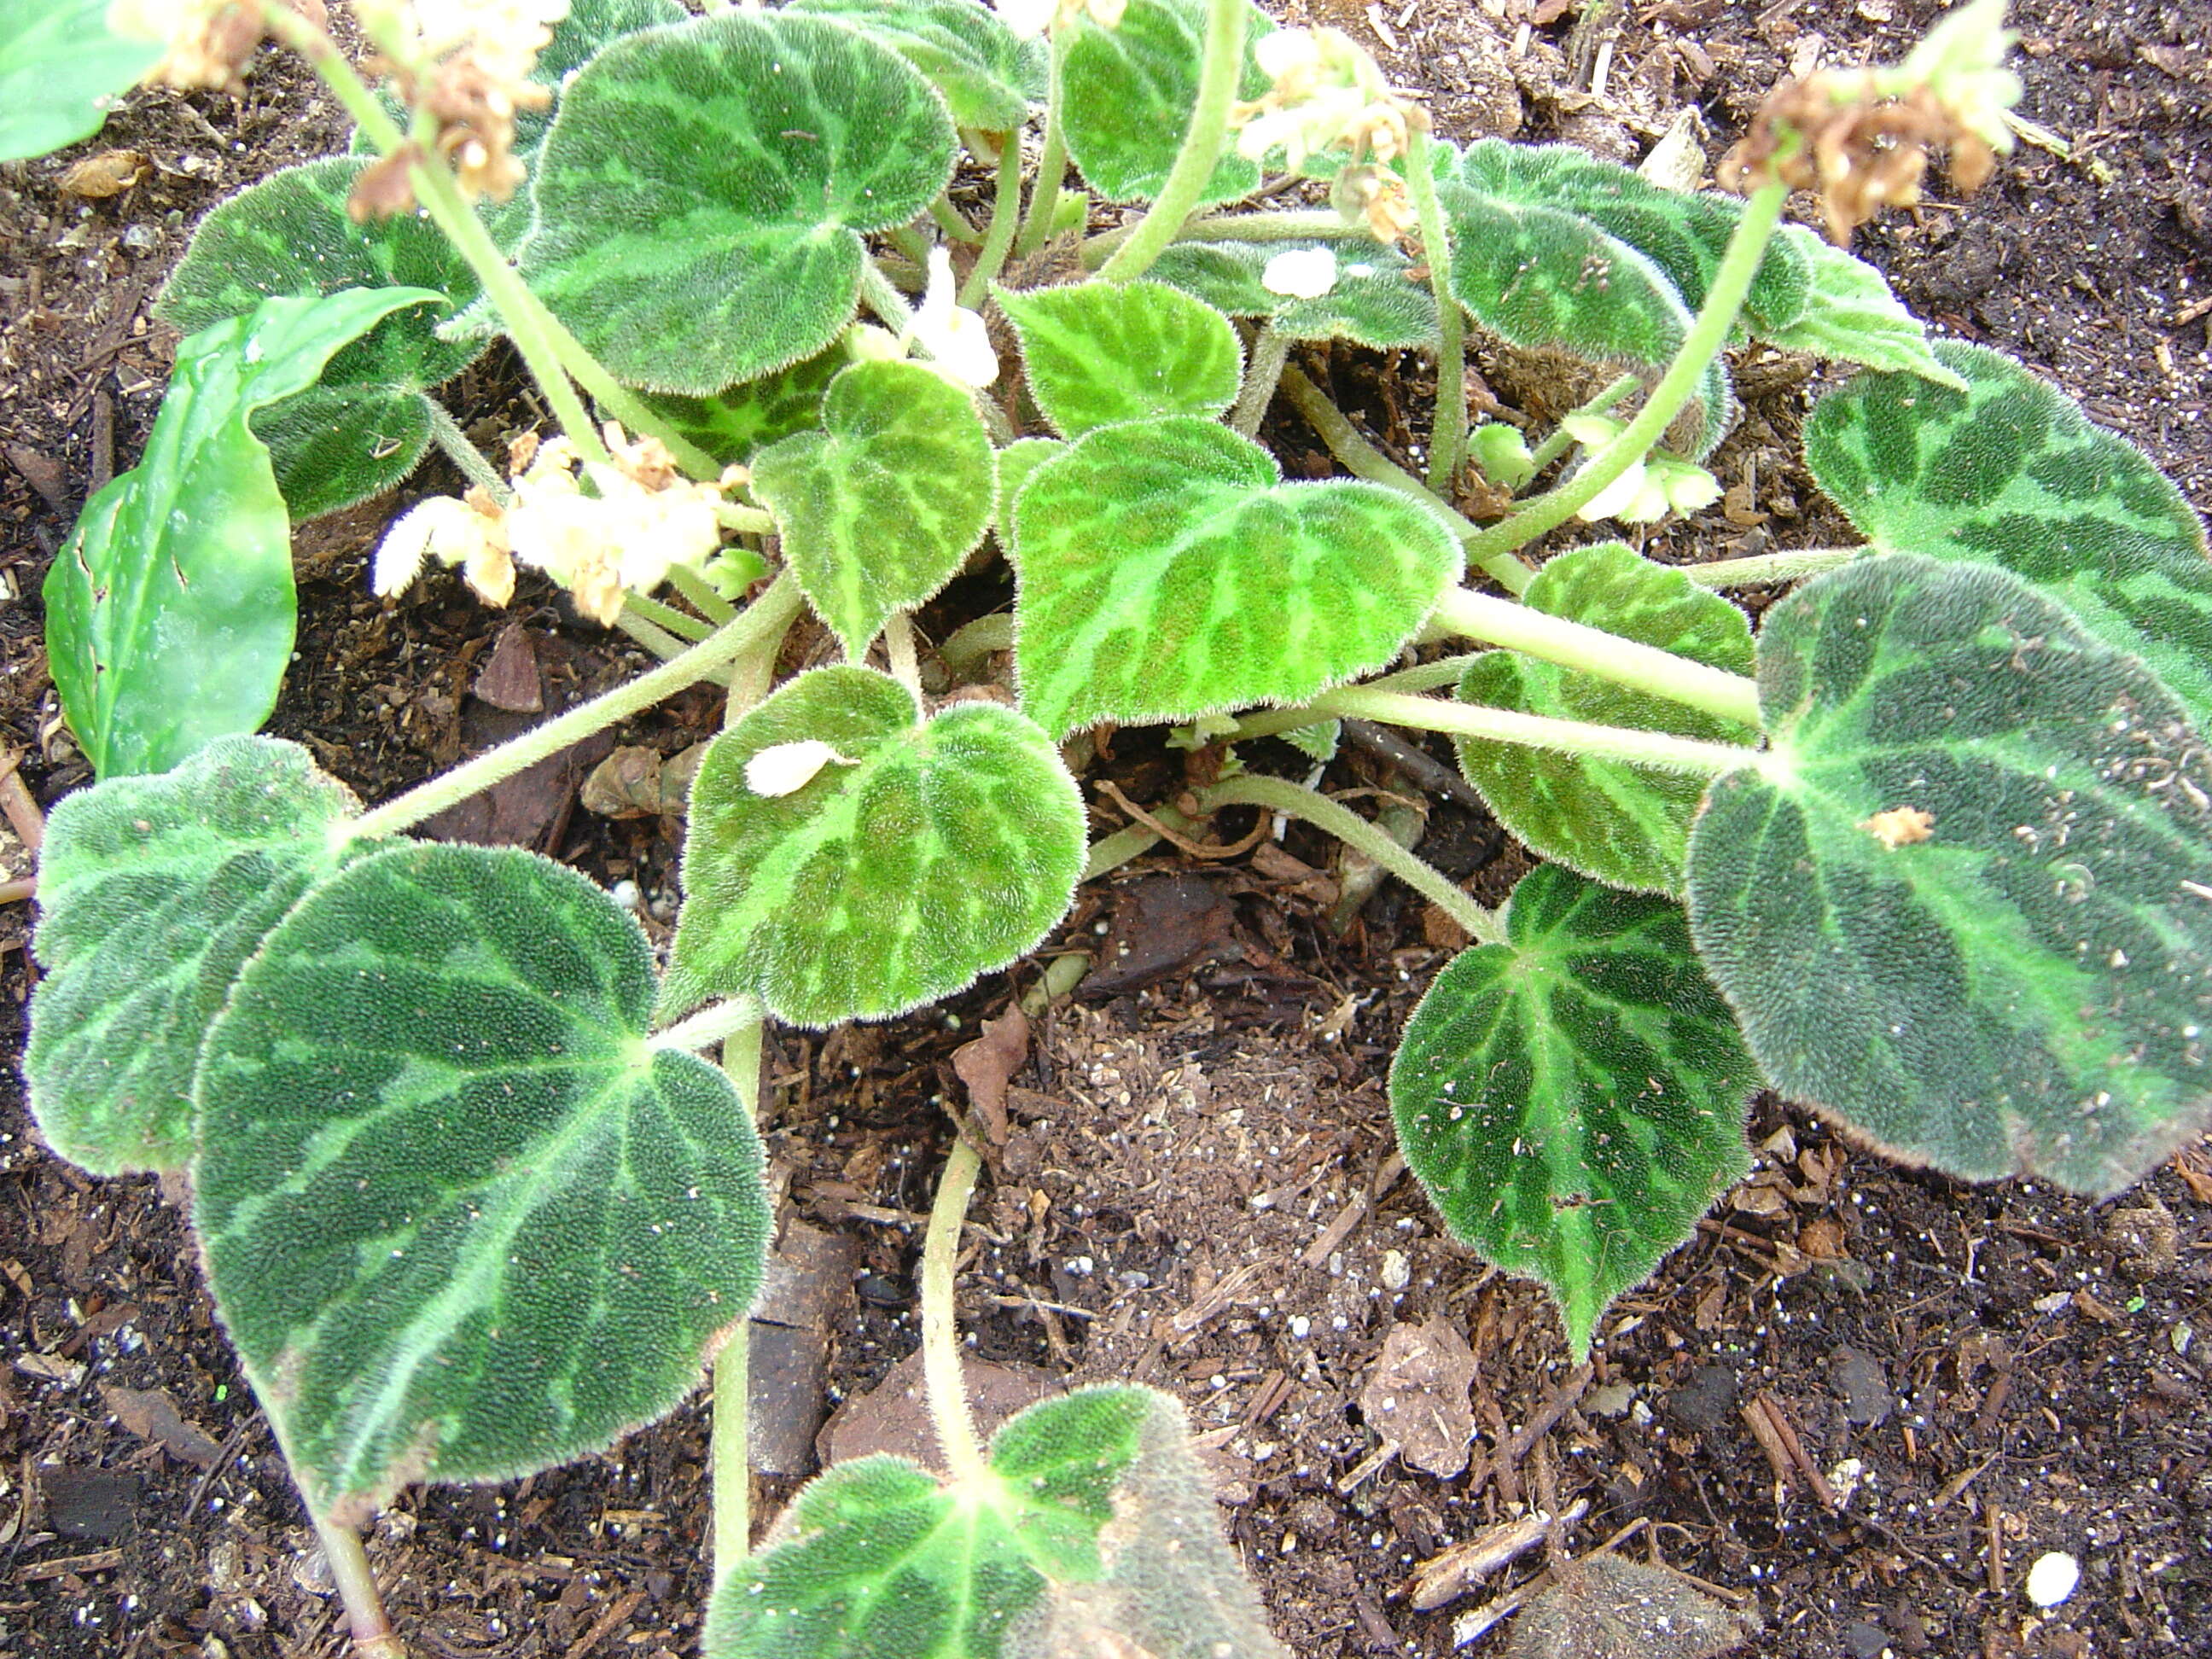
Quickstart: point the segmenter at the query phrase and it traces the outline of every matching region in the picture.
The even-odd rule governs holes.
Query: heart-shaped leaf
[[[248,313],[270,295],[319,297],[345,289],[409,286],[443,297],[395,313],[332,356],[316,385],[258,413],[252,424],[268,447],[286,502],[295,520],[335,511],[395,486],[414,470],[431,441],[433,418],[426,392],[464,369],[482,350],[480,343],[448,343],[434,332],[441,316],[473,302],[478,281],[440,231],[414,214],[357,224],[347,215],[346,200],[367,161],[332,157],[279,172],[222,203],[202,222],[162,294],[156,314],[187,334]]]
[[[1656,371],[1669,363],[1692,326],[1692,313],[1666,271],[1644,254],[1578,214],[1548,205],[1517,203],[1447,182],[1437,186],[1451,244],[1449,272],[1454,295],[1477,323],[1515,348],[1561,350],[1587,362]],[[1699,393],[1676,422],[1671,440],[1695,459],[1718,444],[1734,410],[1724,364],[1717,357],[1702,378]]]
[[[97,133],[108,110],[165,56],[162,42],[118,36],[107,24],[111,0],[0,0],[0,162],[37,157]]]
[[[1810,283],[1803,312],[1786,326],[1760,328],[1759,337],[1779,347],[1887,371],[1911,373],[1935,383],[1964,390],[1965,380],[1944,362],[1922,322],[1910,314],[1877,270],[1801,226],[1784,226],[1778,234],[1777,246],[1796,248],[1806,266]]]
[[[1226,317],[1180,290],[1153,281],[1113,285],[1095,283],[1020,294],[999,289],[995,295],[1018,336],[1030,390],[1045,419],[1064,437],[1073,439],[1103,425],[1167,415],[1218,416],[1236,400],[1243,372],[1242,349]]]
[[[1758,655],[1771,755],[1714,783],[1689,842],[1688,897],[1696,943],[1773,1085],[1832,1112],[1902,1156],[1975,1180],[2032,1171],[2085,1193],[2114,1192],[2206,1127],[2212,1103],[2212,763],[2180,706],[2137,658],[2102,641],[2021,580],[1994,567],[1892,554],[1821,575],[1766,612]]]
[[[671,1409],[697,1383],[706,1349],[744,1316],[759,1282],[769,1219],[751,1120],[727,1078],[694,1055],[647,1043],[654,988],[650,948],[634,918],[580,875],[517,849],[401,845],[365,859],[320,885],[279,925],[246,969],[208,1041],[199,1083],[204,1128],[194,1208],[216,1303],[305,1494],[319,1515],[355,1517],[414,1480],[501,1480],[596,1450]]]
[[[1501,1269],[1544,1283],[1560,1308],[1577,1358],[1584,1357],[1602,1310],[1688,1237],[1717,1196],[1747,1168],[1743,1112],[1759,1079],[1727,1007],[1696,963],[1680,907],[1664,899],[1613,892],[1549,864],[1522,878],[1507,908],[1508,943],[1467,950],[1443,971],[1408,1020],[1389,1083],[1401,1148],[1455,1236]]]
[[[1055,735],[1107,720],[1125,724],[1177,720],[1264,702],[1297,702],[1391,659],[1421,624],[1462,563],[1456,538],[1438,515],[1406,495],[1361,481],[1285,483],[1274,459],[1258,445],[1207,421],[1184,416],[1098,429],[1035,470],[1013,501],[1012,555],[1018,573],[1017,668],[1025,712]]]
[[[775,1017],[805,1026],[889,1017],[951,993],[1030,950],[1066,913],[1087,852],[1080,793],[1045,733],[1013,711],[990,703],[958,703],[923,721],[915,696],[892,678],[854,666],[817,669],[787,684],[713,742],[694,787],[683,870],[686,897],[674,945],[667,1014],[710,996],[757,995]],[[804,744],[817,769],[796,786],[757,759],[770,750],[791,757]]]
[[[904,56],[943,95],[957,125],[994,132],[1010,132],[1024,124],[1031,105],[1045,100],[1048,77],[1047,49],[1041,40],[1023,40],[982,0],[791,0],[787,10],[836,17]]]
[[[113,779],[64,799],[50,815],[39,866],[40,918],[34,946],[45,971],[34,994],[24,1065],[33,1114],[53,1150],[96,1175],[180,1169],[195,1150],[193,1085],[201,1041],[246,959],[307,888],[368,848],[334,845],[330,831],[355,812],[356,799],[295,745],[253,736],[217,738],[169,774]]]
[[[1278,335],[1296,341],[1342,338],[1374,349],[1435,349],[1438,329],[1433,294],[1425,282],[1413,278],[1413,264],[1396,250],[1361,242],[1315,246],[1329,249],[1335,262],[1335,281],[1328,293],[1303,298],[1271,290],[1263,281],[1269,265],[1285,252],[1311,253],[1315,249],[1293,244],[1180,243],[1168,248],[1148,273],[1154,280],[1177,288],[1230,315],[1269,318]]]
[[[541,222],[522,256],[532,288],[616,375],[652,389],[702,395],[810,357],[828,346],[855,313],[866,233],[908,222],[933,201],[951,175],[955,136],[943,102],[920,74],[889,47],[825,17],[732,11],[627,37],[602,50],[568,84],[542,154],[534,192]]]
[[[1116,26],[1108,29],[1085,13],[1054,33],[1061,52],[1062,116],[1068,150],[1086,182],[1105,200],[1118,202],[1147,201],[1158,193],[1179,153],[1195,106],[1209,0],[1129,0]],[[1261,169],[1228,148],[1208,179],[1200,201],[1208,204],[1236,200],[1257,188]],[[1267,89],[1268,79],[1251,60],[1251,44],[1273,27],[1255,7],[1246,8],[1246,59],[1237,96],[1254,100]]]
[[[1689,826],[1707,780],[1675,772],[1462,737],[1456,740],[1461,764],[1503,824],[1534,852],[1612,885],[1650,892],[1680,894]],[[1534,610],[1595,626],[1730,672],[1749,673],[1755,661],[1750,629],[1742,613],[1721,595],[1695,586],[1683,571],[1649,562],[1619,543],[1575,550],[1547,562],[1522,599]],[[1711,741],[1755,744],[1759,734],[1747,726],[1589,674],[1503,649],[1476,657],[1460,678],[1462,702],[1613,726],[1663,732]]]
[[[1957,392],[1909,375],[1863,374],[1820,400],[1807,422],[1804,449],[1814,478],[1876,547],[2002,567],[2033,584],[2112,646],[2142,655],[2190,711],[2200,729],[2212,730],[2212,571],[2203,522],[2172,483],[2130,443],[2089,422],[2075,404],[1999,353],[1946,341],[1936,349],[1943,365],[1969,388]]]
[[[324,300],[277,298],[185,340],[139,465],[113,480],[86,504],[71,539],[54,560],[44,586],[51,670],[70,726],[100,776],[166,771],[213,738],[255,730],[271,709],[293,645],[295,611],[289,521],[266,448],[248,426],[253,412],[313,386],[332,354],[392,313],[441,297],[424,289],[349,289]]]
[[[701,398],[676,393],[641,393],[644,402],[678,433],[725,465],[749,463],[760,450],[787,436],[820,427],[823,398],[832,380],[854,361],[844,350],[836,348],[785,368]]]
[[[1206,1478],[1191,1449],[1182,1410],[1170,1397],[1145,1388],[1090,1387],[1031,1407],[1008,1422],[993,1441],[986,1473],[945,1485],[914,1462],[880,1454],[839,1466],[801,1491],[769,1545],[717,1586],[703,1643],[708,1659],[885,1659],[893,1654],[998,1659],[1079,1654],[1152,1654],[1164,1659],[1283,1659],[1236,1554],[1219,1533]]]
[[[838,635],[849,657],[858,659],[892,612],[926,602],[957,572],[988,529],[994,496],[994,459],[989,437],[969,392],[930,368],[914,362],[878,361],[852,365],[832,380],[822,406],[822,429],[795,433],[757,453],[752,464],[752,489],[779,520],[785,556],[814,608]]]

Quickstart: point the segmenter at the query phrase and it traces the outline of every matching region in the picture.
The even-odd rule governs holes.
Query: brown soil
[[[1382,1079],[1396,1027],[1449,949],[1402,890],[1386,884],[1340,933],[1326,922],[1339,875],[1328,846],[1294,830],[1284,848],[1204,867],[1156,858],[1086,893],[1063,936],[1119,966],[1045,1019],[1008,1102],[1013,1127],[975,1210],[961,1312],[981,1358],[1168,1387],[1188,1402],[1222,1487],[1224,1518],[1298,1659],[1450,1651],[1453,1618],[1533,1575],[1540,1549],[1442,1612],[1415,1613],[1401,1595],[1413,1568],[1517,1504],[1589,1505],[1559,1547],[1571,1555],[1644,1522],[1628,1544],[1723,1589],[1766,1620],[1750,1650],[1771,1656],[2212,1654],[2212,1462],[2203,1339],[2212,1333],[2212,1158],[2200,1146],[2124,1200],[2100,1206],[2024,1182],[1973,1188],[1888,1165],[1771,1101],[1755,1113],[1758,1169],[1650,1284],[1615,1309],[1589,1372],[1572,1371],[1543,1300],[1452,1245],[1392,1158]],[[9,1072],[0,1114],[0,1655],[338,1655],[343,1628],[295,1496],[204,1297],[191,1244],[154,1182],[88,1181],[37,1146]],[[2212,508],[2212,82],[2201,5],[2030,3],[2021,11],[2027,114],[2072,144],[2071,160],[2024,147],[1987,193],[1870,227],[1859,247],[1947,331],[2013,350],[2150,452],[2202,508]],[[198,215],[238,183],[342,142],[336,111],[282,67],[245,100],[140,96],[80,152],[0,171],[0,735],[41,804],[86,781],[55,720],[35,592],[78,503],[143,440],[173,343],[145,310]],[[380,1522],[371,1550],[409,1640],[427,1655],[677,1655],[695,1651],[702,1575],[704,1410],[696,1405],[605,1457],[500,1489],[414,1492]],[[1316,3],[1285,10],[1350,28],[1404,85],[1431,89],[1446,131],[1566,137],[1633,159],[1686,104],[1705,111],[1716,150],[1793,64],[1893,52],[1929,19],[1925,0],[1860,0],[1856,7],[1656,0],[1573,38],[1569,7],[1510,0],[1442,5]],[[775,1044],[770,1139],[794,1218],[847,1242],[825,1356],[832,1395],[862,1393],[916,1343],[912,1279],[957,1046],[1035,975],[1023,968],[924,1018]],[[301,655],[275,723],[373,799],[501,735],[503,716],[467,693],[507,621],[527,623],[550,707],[635,665],[538,592],[501,617],[432,582],[390,609],[368,599],[361,561],[384,507],[303,536]],[[1437,1320],[1472,1342],[1473,1464],[1448,1477],[1385,1459],[1366,1389],[1390,1331]],[[1759,529],[1709,515],[1653,547],[1671,555],[1832,539],[1838,526],[1785,458],[1806,377],[1771,362],[1746,375],[1750,412],[1722,463],[1731,483],[1755,459]],[[555,769],[470,830],[531,841],[666,905],[674,826],[573,811],[576,768]],[[1477,816],[1447,802],[1432,811],[1423,851],[1494,898],[1526,863]],[[1399,447],[1420,390],[1349,359],[1315,363]],[[78,202],[56,187],[68,162],[105,149],[140,152],[151,170],[125,196]],[[1129,732],[1103,770],[1140,801],[1172,793],[1176,757]],[[2081,1590],[2041,1621],[2021,1593],[2027,1565],[2055,1548],[2081,1558]],[[672,754],[720,716],[695,696],[615,735]],[[23,907],[0,909],[0,973],[17,1026],[28,987]],[[1352,756],[1332,786],[1392,782],[1386,763]],[[762,1482],[766,1513],[792,1482]]]

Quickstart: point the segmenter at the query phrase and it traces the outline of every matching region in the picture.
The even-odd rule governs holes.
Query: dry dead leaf
[[[61,191],[86,199],[105,199],[125,193],[143,178],[149,166],[148,155],[135,150],[111,149],[82,159],[68,168],[58,181]]]
[[[1503,1659],[1709,1659],[1741,1646],[1760,1626],[1755,1612],[1732,1610],[1673,1571],[1603,1555],[1585,1559],[1565,1570],[1559,1581],[1529,1601],[1516,1620]]]
[[[1381,1437],[1397,1443],[1405,1462],[1443,1480],[1455,1477],[1466,1470],[1475,1425],[1468,1394],[1477,1366],[1473,1350],[1449,1321],[1434,1318],[1418,1325],[1400,1324],[1392,1328],[1360,1396],[1366,1423]]]
[[[1006,1145],[1009,1129],[1006,1103],[1008,1083],[1028,1057],[1030,1033],[1030,1022],[1018,1006],[1011,1004],[1002,1014],[982,1024],[981,1036],[956,1049],[951,1058],[952,1068],[968,1089],[970,1103],[994,1148]]]

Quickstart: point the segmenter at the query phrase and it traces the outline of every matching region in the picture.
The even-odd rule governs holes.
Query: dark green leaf
[[[106,23],[110,0],[0,0],[0,162],[40,156],[91,136],[100,129],[109,109],[162,58],[162,44],[118,37]]]
[[[838,18],[900,53],[939,90],[959,126],[995,132],[1010,132],[1024,125],[1031,105],[1045,100],[1048,77],[1047,48],[1042,40],[1022,40],[981,0],[792,0],[787,9]]]
[[[1019,338],[1030,390],[1045,419],[1064,437],[1073,439],[1101,426],[1163,415],[1218,416],[1236,400],[1243,371],[1241,347],[1225,316],[1186,294],[1156,282],[1139,281],[1111,286],[1095,283],[1020,294],[998,289],[995,295]]]
[[[683,436],[725,465],[749,463],[760,450],[793,434],[817,428],[821,424],[823,399],[831,381],[854,361],[843,349],[833,349],[777,372],[700,398],[675,393],[641,393],[645,404]]]
[[[1688,891],[1695,939],[1771,1083],[1834,1114],[1902,1156],[1976,1180],[2032,1170],[2081,1192],[2112,1193],[2200,1132],[2212,1113],[2212,763],[2180,706],[2136,657],[2112,648],[2019,579],[1993,567],[1893,554],[1823,574],[1765,613],[1759,672],[1771,755],[1714,783],[1689,842]]]
[[[1196,101],[1208,0],[1130,0],[1117,27],[1108,30],[1085,14],[1060,31],[1064,126],[1068,150],[1086,182],[1106,201],[1147,201],[1158,194],[1177,156]],[[1235,200],[1257,188],[1261,169],[1238,155],[1227,147],[1201,197],[1206,204]],[[1246,9],[1246,64],[1238,90],[1239,98],[1255,100],[1267,89],[1267,79],[1250,59],[1251,44],[1273,27],[1255,7]]]

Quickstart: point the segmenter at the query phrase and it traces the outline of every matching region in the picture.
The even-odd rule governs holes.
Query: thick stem
[[[914,326],[914,313],[904,297],[873,259],[863,259],[861,273],[861,301],[896,335],[904,340]]]
[[[1678,772],[1711,776],[1761,764],[1763,753],[1752,748],[1675,737],[1669,734],[1545,717],[1437,698],[1349,688],[1325,695],[1306,706],[1301,723],[1334,717],[1359,718],[1417,729],[1431,730]]]
[[[1050,65],[1050,81],[1042,150],[1030,198],[1013,248],[1014,256],[1025,258],[1036,253],[1049,236],[1057,211],[1068,158],[1062,121],[1063,92],[1060,43],[1056,40],[1047,42]]]
[[[637,644],[641,646],[665,662],[673,661],[689,647],[684,638],[661,628],[638,608],[635,595],[625,594],[623,606],[614,619],[614,626]]]
[[[1641,379],[1632,374],[1620,375],[1593,398],[1570,411],[1567,418],[1604,412],[1641,386]],[[1563,422],[1531,452],[1531,467],[1539,472],[1565,453],[1575,441],[1566,431]]]
[[[929,210],[932,218],[948,238],[964,246],[979,246],[984,238],[946,197],[941,196],[931,204]]]
[[[988,1466],[966,1395],[955,1304],[955,1275],[962,1225],[981,1166],[977,1152],[963,1137],[956,1139],[933,1206],[925,1240],[921,1281],[924,1365],[928,1405],[949,1473],[957,1483],[988,1479]]]
[[[1721,588],[1780,583],[1833,569],[1869,554],[1869,548],[1863,546],[1791,550],[1682,567],[1685,574],[1701,587]]]
[[[1488,529],[1469,544],[1470,557],[1520,548],[1566,521],[1647,454],[1663,436],[1674,417],[1696,393],[1706,368],[1724,346],[1778,224],[1787,187],[1778,183],[1759,188],[1747,201],[1692,329],[1644,407],[1618,437],[1573,477]]]
[[[1244,58],[1246,0],[1209,0],[1200,80],[1191,120],[1177,156],[1156,199],[1133,231],[1098,270],[1099,280],[1123,283],[1141,276],[1166,248],[1201,201],[1207,183],[1221,157],[1229,131],[1229,115]]]
[[[1103,876],[1146,853],[1164,838],[1157,829],[1139,822],[1091,842],[1080,880],[1085,883]],[[1182,834],[1197,827],[1192,820],[1172,806],[1162,805],[1150,814],[1154,821]]]
[[[1511,550],[1487,551],[1476,557],[1473,550],[1483,533],[1479,527],[1368,441],[1317,386],[1295,368],[1285,368],[1279,379],[1282,391],[1322,438],[1334,457],[1356,477],[1419,497],[1448,515],[1475,567],[1516,596],[1526,590],[1535,572]]]
[[[1760,719],[1756,681],[1516,603],[1451,588],[1440,599],[1433,617],[1460,635],[1516,650],[1757,728]]]
[[[695,644],[711,635],[715,626],[634,591],[624,595],[624,611],[686,643]]]
[[[1270,321],[1262,326],[1253,342],[1241,392],[1229,419],[1232,428],[1246,437],[1255,436],[1285,368],[1291,341],[1279,333]]]
[[[1464,318],[1450,285],[1449,236],[1436,191],[1431,156],[1432,143],[1425,126],[1417,126],[1412,133],[1407,167],[1408,182],[1420,228],[1423,257],[1428,269],[1438,319],[1437,392],[1426,483],[1431,489],[1448,497],[1465,459],[1468,433],[1465,365]]]
[[[1184,224],[1175,240],[1195,242],[1261,242],[1365,239],[1371,243],[1372,236],[1364,225],[1349,224],[1333,210],[1297,210],[1200,216]],[[1081,252],[1085,266],[1095,268],[1127,242],[1134,233],[1135,225],[1125,225],[1087,239]]]
[[[1437,904],[1480,944],[1504,943],[1504,931],[1494,914],[1477,903],[1434,867],[1395,841],[1380,827],[1318,793],[1287,781],[1246,774],[1224,781],[1204,793],[1200,805],[1208,811],[1235,804],[1252,805],[1302,818],[1338,839]]]
[[[918,696],[921,694],[916,641],[909,613],[897,611],[886,618],[884,633],[886,655],[892,676]]]
[[[309,1505],[309,1513],[348,1619],[355,1659],[407,1659],[407,1650],[392,1628],[360,1534],[354,1528],[322,1516]]]
[[[748,1421],[750,1320],[740,1322],[715,1358],[713,1367],[710,1468],[712,1519],[711,1571],[718,1586],[750,1553],[750,1479]],[[760,1115],[759,1087],[763,1030],[757,1006],[747,1000],[744,1015],[723,1035],[722,1066],[756,1121]],[[697,1023],[696,1016],[662,1035],[666,1036]],[[721,1013],[732,1004],[704,1012]]]
[[[803,602],[795,579],[785,573],[733,623],[668,663],[580,706],[341,826],[347,840],[365,840],[400,831],[508,777],[589,734],[627,718],[707,678],[714,671],[761,652],[775,653]]]
[[[512,494],[507,483],[476,447],[441,404],[426,395],[422,400],[429,422],[432,435],[439,448],[473,486],[482,487],[497,501],[508,501]]]
[[[713,1003],[683,1019],[653,1033],[649,1046],[696,1053],[720,1043],[725,1044],[725,1064],[727,1070],[733,1042],[751,1042],[757,1059],[762,1011],[758,1003],[748,995]],[[750,1094],[750,1085],[739,1078],[743,1091]]]
[[[653,437],[661,442],[681,468],[694,479],[709,482],[720,477],[724,465],[711,454],[690,441],[644,404],[635,393],[621,385],[585,346],[533,295],[528,296],[543,335],[550,342],[560,362],[605,413],[623,426],[632,437]]]
[[[1483,653],[1474,653],[1439,659],[1368,682],[1358,689],[1366,691],[1413,695],[1457,684],[1469,664]],[[1273,735],[1317,723],[1335,716],[1317,713],[1310,703],[1268,710],[1242,719],[1225,738],[1231,744]]]
[[[687,566],[678,564],[670,566],[668,578],[671,585],[701,612],[708,623],[715,626],[726,625],[739,614],[737,607],[718,592],[704,574]]]
[[[985,240],[975,266],[959,289],[957,305],[972,309],[978,305],[1004,268],[1019,225],[1021,155],[1018,133],[1004,134],[998,166],[993,210]]]

